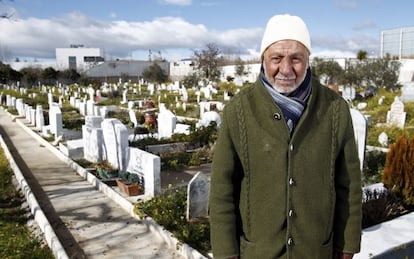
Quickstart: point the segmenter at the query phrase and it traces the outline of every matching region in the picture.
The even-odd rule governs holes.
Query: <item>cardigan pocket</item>
[[[318,258],[325,259],[325,258],[329,259],[332,258],[333,254],[333,233],[331,232],[328,239],[324,242],[323,243],[320,250],[320,254]]]
[[[247,240],[245,236],[244,235],[240,237],[240,252],[241,258],[256,258],[256,244]]]

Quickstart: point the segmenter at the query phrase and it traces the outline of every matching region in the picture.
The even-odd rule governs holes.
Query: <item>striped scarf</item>
[[[262,66],[260,77],[263,84],[277,105],[281,108],[288,127],[291,135],[303,112],[306,107],[311,91],[311,73],[310,68],[307,69],[305,79],[297,89],[293,92],[287,95],[280,94],[279,92],[275,90],[265,77],[263,67]]]

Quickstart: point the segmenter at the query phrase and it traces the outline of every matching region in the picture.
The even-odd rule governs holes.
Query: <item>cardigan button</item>
[[[290,246],[292,246],[294,244],[293,239],[294,238],[289,237],[287,241],[287,245]]]
[[[288,215],[289,217],[293,217],[294,215],[294,214],[293,210],[289,210]]]
[[[292,186],[296,183],[295,182],[292,177],[291,179],[290,177],[289,181],[289,185]]]
[[[280,113],[274,113],[273,118],[276,120],[281,120],[281,116],[282,117]]]

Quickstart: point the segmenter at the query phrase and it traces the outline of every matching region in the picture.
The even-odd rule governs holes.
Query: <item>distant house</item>
[[[125,60],[118,60],[116,61],[107,61],[99,65],[93,67],[86,71],[86,76],[93,79],[103,82],[114,83],[118,82],[121,77],[123,82],[129,81],[134,82],[138,82],[142,77],[143,71],[154,64],[154,61]],[[165,62],[157,61],[157,63],[165,73],[169,76],[169,63]]]
[[[99,48],[95,48],[85,47],[82,45],[76,45],[72,44],[69,48],[55,48],[56,56],[56,66],[58,70],[62,70],[71,69],[77,70],[78,72],[85,71],[90,68],[105,61],[103,55],[104,55],[103,50]]]

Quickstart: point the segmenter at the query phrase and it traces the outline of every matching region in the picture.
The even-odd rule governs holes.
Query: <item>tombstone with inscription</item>
[[[366,141],[367,129],[367,122],[365,117],[362,113],[355,109],[350,109],[351,116],[353,124],[354,132],[354,136],[356,141],[358,152],[358,156],[360,160],[360,168],[362,172],[364,162],[365,150]]]
[[[161,166],[160,157],[137,148],[129,147],[129,154],[127,164],[127,171],[133,173],[137,174],[142,181],[144,186],[145,195],[150,196],[155,196],[161,192],[161,179],[160,174]]]
[[[187,208],[186,217],[188,221],[193,220],[199,218],[205,218],[208,216],[209,200],[210,185],[209,180],[207,176],[201,172],[198,172],[190,181],[187,187]]]
[[[387,118],[386,123],[389,125],[395,125],[400,128],[404,128],[406,116],[406,112],[404,112],[404,103],[400,100],[398,96],[396,96],[393,103],[391,105],[391,109],[387,113]]]

